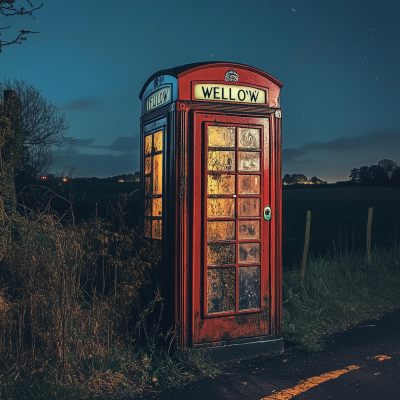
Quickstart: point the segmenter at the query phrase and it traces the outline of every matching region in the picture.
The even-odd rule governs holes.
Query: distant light
[[[42,176],[42,179],[47,179],[47,177],[46,176]]]
[[[118,182],[124,182],[124,180],[123,179],[119,179]]]
[[[62,181],[66,182],[67,180],[67,178],[62,178]]]

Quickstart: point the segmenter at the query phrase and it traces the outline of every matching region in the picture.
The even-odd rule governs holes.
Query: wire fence
[[[338,251],[341,252],[351,252],[357,249],[362,249],[366,247],[367,235],[367,228],[368,214],[363,215],[350,215],[326,217],[313,217],[311,214],[310,231],[308,254],[312,253],[315,256],[327,254],[333,254]],[[283,268],[290,269],[296,264],[300,263],[302,258],[305,240],[306,216],[306,212],[304,217],[283,217],[282,237],[283,259]],[[400,226],[400,213],[392,213],[388,214],[378,214],[372,216],[371,242],[372,246],[389,244],[391,239],[397,237]]]

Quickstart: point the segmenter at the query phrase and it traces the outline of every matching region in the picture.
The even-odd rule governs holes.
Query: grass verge
[[[101,218],[97,214],[77,224],[71,206],[71,223],[64,223],[53,214],[41,212],[15,218],[8,226],[9,231],[4,236],[6,253],[0,263],[0,400],[36,400],[114,398],[120,399],[149,390],[157,390],[208,376],[214,376],[220,372],[204,354],[190,351],[181,354],[170,351],[176,332],[171,331],[164,337],[158,324],[150,326],[146,322],[150,316],[153,321],[159,320],[164,301],[160,290],[152,291],[156,283],[151,280],[159,275],[160,253],[157,247],[145,246],[142,231],[135,223],[136,217],[130,213],[137,208],[137,198],[125,195],[98,207],[105,210]],[[362,250],[345,255],[339,248],[334,256],[310,257],[307,264],[305,278],[301,279],[299,265],[292,271],[283,273],[283,329],[285,338],[308,350],[317,350],[321,348],[319,340],[329,333],[340,331],[355,323],[397,308],[400,304],[400,241],[393,241],[392,245],[375,247],[369,265]],[[138,332],[145,332],[146,342],[138,343]]]
[[[302,348],[313,351],[321,349],[322,345],[319,341],[326,335],[345,330],[350,326],[369,318],[374,318],[400,307],[400,241],[395,239],[387,246],[375,246],[371,253],[371,263],[368,263],[366,253],[362,250],[357,250],[352,253],[344,253],[338,248],[333,256],[310,257],[307,263],[305,277],[301,279],[300,267],[289,272],[283,273],[283,326],[284,338],[295,343]]]

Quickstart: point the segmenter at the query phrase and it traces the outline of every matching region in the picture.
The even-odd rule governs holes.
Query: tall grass
[[[5,255],[0,264],[0,398],[15,399],[55,398],[60,399],[82,398],[104,393],[136,392],[151,387],[169,385],[183,379],[215,373],[210,365],[203,367],[204,360],[194,356],[183,359],[173,356],[159,346],[162,331],[158,326],[149,331],[146,321],[163,302],[156,284],[160,282],[161,252],[157,243],[143,245],[145,240],[137,220],[130,213],[138,208],[137,193],[107,200],[107,215],[102,218],[88,218],[77,223],[72,204],[65,200],[71,218],[59,217],[43,202],[23,216],[16,216],[9,224]],[[145,345],[137,340],[139,331],[144,332],[146,339]]]
[[[340,246],[335,246],[334,254],[316,257],[311,256],[307,262],[305,276],[302,280],[299,266],[283,274],[283,329],[285,339],[294,342],[301,347],[310,350],[318,350],[322,348],[322,342],[324,337],[334,332],[345,330],[350,326],[368,318],[373,318],[382,314],[400,307],[400,240],[396,237],[388,246],[376,245],[371,253],[371,262],[369,263],[364,249],[356,249],[352,252],[343,251]]]

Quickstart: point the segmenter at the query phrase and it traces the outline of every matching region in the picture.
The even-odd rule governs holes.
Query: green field
[[[310,240],[309,249],[314,255],[323,254],[328,250],[333,253],[336,246],[340,251],[345,252],[347,242],[347,250],[351,252],[352,248],[365,248],[368,208],[373,206],[371,245],[386,244],[394,237],[400,233],[400,211],[399,202],[393,201],[376,201],[366,199],[362,201],[346,200],[339,201],[310,199],[304,200],[283,200],[282,202],[283,213],[282,218],[283,229],[282,240],[284,269],[290,268],[293,262],[299,262],[302,256],[304,241],[307,210],[311,210]]]
[[[334,185],[324,185],[320,187],[312,185],[299,185],[295,187],[283,186],[282,217],[283,229],[283,263],[284,269],[290,269],[293,263],[299,261],[302,257],[307,209],[311,211],[311,226],[309,252],[315,255],[326,253],[327,250],[333,252],[338,245],[342,251],[348,250],[365,247],[368,208],[373,206],[372,237],[372,246],[379,244],[386,244],[396,233],[396,229],[400,229],[400,213],[399,202],[393,201],[385,201],[384,194],[380,200],[345,200],[337,201],[333,200],[303,199],[285,199],[285,192],[298,193],[302,191],[323,193],[327,188],[338,187]],[[140,188],[140,182],[77,181],[72,180],[68,182],[39,182],[44,186],[55,189],[65,196],[69,196],[70,189],[76,199],[85,194],[93,198],[93,203],[98,196],[109,195],[117,195],[121,193],[129,193]],[[95,211],[95,204],[90,208],[90,212]]]

